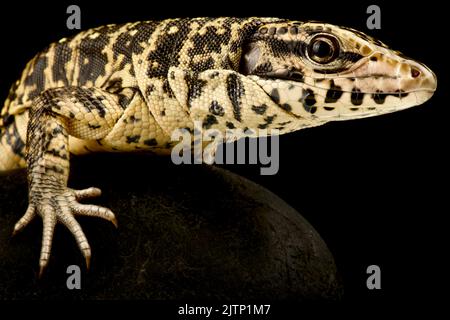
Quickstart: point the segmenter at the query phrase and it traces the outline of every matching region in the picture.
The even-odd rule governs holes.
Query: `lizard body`
[[[0,121],[0,171],[27,167],[29,186],[29,208],[14,228],[17,233],[37,215],[42,216],[44,227],[40,262],[41,272],[48,263],[55,223],[62,222],[74,235],[88,263],[91,254],[88,242],[74,216],[79,215],[97,216],[116,223],[115,215],[107,208],[77,203],[80,199],[101,194],[99,189],[74,190],[67,187],[70,155],[99,151],[151,151],[168,154],[173,146],[171,135],[174,130],[184,128],[193,133],[196,120],[206,129],[216,129],[223,132],[229,129],[276,129],[282,134],[332,121],[361,118],[395,111],[421,104],[430,98],[436,88],[436,76],[425,66],[389,49],[382,43],[355,30],[317,22],[302,22],[273,18],[186,18],[103,26],[85,31],[73,37],[52,44],[33,58],[27,65],[18,81],[13,85],[2,109]]]

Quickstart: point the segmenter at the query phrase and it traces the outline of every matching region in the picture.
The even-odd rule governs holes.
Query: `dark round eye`
[[[308,55],[311,60],[317,63],[324,64],[332,62],[337,56],[339,52],[339,44],[336,38],[330,36],[318,35],[309,42],[308,49]]]

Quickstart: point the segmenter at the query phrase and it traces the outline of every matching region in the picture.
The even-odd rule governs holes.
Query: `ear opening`
[[[260,59],[261,51],[257,43],[258,42],[251,42],[244,44],[243,49],[241,56],[239,68],[239,73],[246,75],[252,74],[253,72],[256,68]]]

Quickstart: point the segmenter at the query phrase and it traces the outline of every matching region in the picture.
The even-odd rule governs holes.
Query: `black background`
[[[267,187],[299,211],[319,232],[334,255],[345,285],[345,303],[357,305],[363,303],[371,309],[387,304],[404,303],[406,309],[425,302],[445,297],[438,290],[446,290],[448,271],[447,226],[443,223],[448,211],[448,119],[448,83],[446,78],[449,71],[450,56],[447,49],[450,30],[445,19],[446,10],[436,1],[417,4],[407,1],[400,3],[363,1],[356,3],[345,1],[324,2],[320,1],[187,1],[183,2],[163,1],[127,1],[120,2],[106,2],[68,1],[2,4],[0,24],[1,56],[0,99],[5,98],[10,85],[16,80],[27,61],[39,50],[51,42],[75,33],[66,28],[66,6],[77,3],[82,9],[82,30],[103,24],[188,16],[273,16],[304,20],[318,20],[352,27],[378,38],[392,47],[428,65],[438,75],[438,90],[433,98],[424,105],[394,114],[354,121],[337,122],[283,136],[280,140],[280,170],[276,176],[260,176],[258,166],[231,166],[230,169]],[[366,288],[366,267],[372,264],[380,265],[382,273],[382,290],[370,291]],[[366,30],[366,7],[374,2],[381,7],[381,30]]]

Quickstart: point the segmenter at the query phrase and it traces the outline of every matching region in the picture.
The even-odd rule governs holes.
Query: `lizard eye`
[[[331,36],[327,35],[316,35],[310,42],[307,48],[307,52],[308,58],[314,62],[321,64],[326,64],[332,62],[336,58],[339,53],[339,43],[337,39]]]

